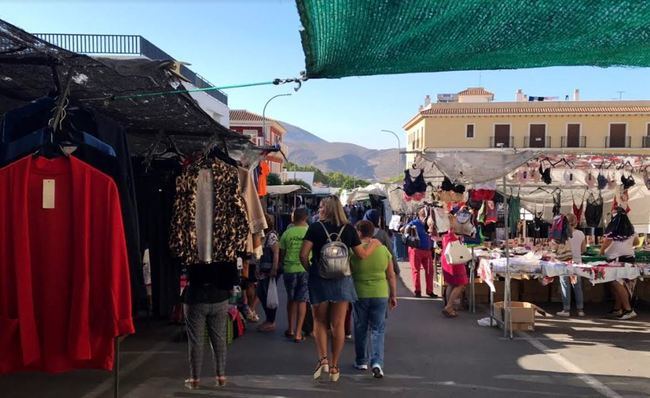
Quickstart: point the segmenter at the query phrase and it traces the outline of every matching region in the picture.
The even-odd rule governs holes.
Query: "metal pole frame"
[[[502,179],[504,194],[502,195],[504,199],[504,218],[505,238],[504,253],[506,260],[506,279],[504,285],[504,337],[508,337],[512,340],[513,336],[511,310],[511,285],[510,287],[511,280],[509,260],[509,234],[508,205],[505,195],[506,185],[506,176],[504,175]]]
[[[265,129],[266,123],[265,113],[267,105],[274,99],[278,97],[285,96],[290,96],[293,94],[289,93],[286,93],[282,94],[278,94],[270,98],[265,104],[263,108],[262,117],[262,132],[265,139],[266,141],[266,133]],[[269,135],[269,140],[270,138],[270,133]]]
[[[401,147],[401,143],[399,137],[394,131],[390,130],[382,129],[381,132],[385,132],[394,135],[397,140],[398,146],[397,145],[398,153],[398,166],[401,166],[401,153],[400,149]]]

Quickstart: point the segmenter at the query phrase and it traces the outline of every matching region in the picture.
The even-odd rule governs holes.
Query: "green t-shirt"
[[[299,256],[304,237],[309,226],[292,226],[283,233],[280,239],[280,249],[285,251],[283,266],[284,273],[295,273],[306,272],[300,261]]]
[[[353,254],[351,261],[352,274],[357,294],[359,298],[389,298],[389,288],[386,273],[387,266],[390,264],[392,256],[386,247],[382,245],[373,251],[371,255],[365,259],[361,260]]]

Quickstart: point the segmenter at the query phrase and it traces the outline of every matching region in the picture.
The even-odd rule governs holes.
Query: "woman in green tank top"
[[[396,293],[396,275],[392,266],[390,253],[385,246],[381,246],[364,259],[353,255],[351,261],[352,275],[358,299],[354,304],[355,351],[356,357],[354,367],[360,370],[367,370],[370,363],[374,378],[383,378],[384,354],[384,339],[387,310],[395,308],[397,304]],[[374,236],[374,225],[368,221],[359,221],[356,225],[362,244],[367,245]],[[368,350],[368,332],[370,332],[370,350]]]

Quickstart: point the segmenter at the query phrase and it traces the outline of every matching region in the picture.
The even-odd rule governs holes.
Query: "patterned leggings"
[[[204,342],[209,338],[213,353],[213,358],[215,365],[217,376],[225,376],[225,371],[227,347],[227,336],[228,300],[216,303],[209,303],[187,304],[184,305],[187,332],[188,336],[188,349],[190,368],[190,374],[191,378],[196,379],[200,378],[201,371],[204,354]],[[206,324],[207,326],[207,337],[206,334]]]

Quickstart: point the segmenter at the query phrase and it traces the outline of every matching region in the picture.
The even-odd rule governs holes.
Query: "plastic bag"
[[[269,285],[267,292],[266,307],[270,309],[274,309],[278,308],[279,304],[279,300],[278,295],[276,280],[275,278],[270,278]]]

